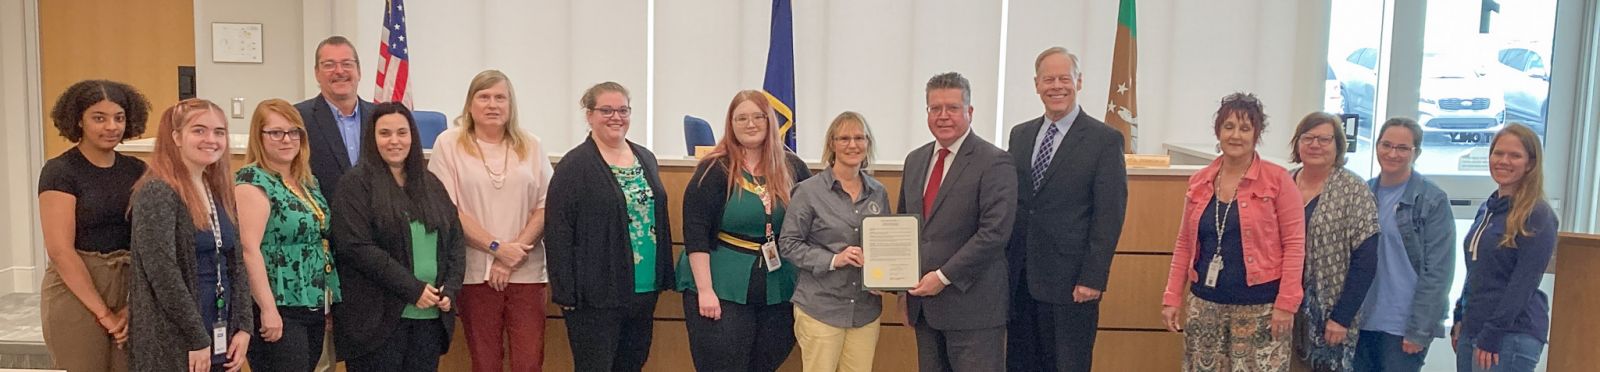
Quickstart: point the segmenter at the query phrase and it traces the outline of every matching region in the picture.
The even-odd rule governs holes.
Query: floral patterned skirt
[[[1251,305],[1233,305],[1219,304],[1204,300],[1189,294],[1187,299],[1183,371],[1207,372],[1215,371],[1245,372],[1270,371],[1290,371],[1291,354],[1289,338],[1274,338],[1271,333],[1270,322],[1273,309],[1271,304]]]

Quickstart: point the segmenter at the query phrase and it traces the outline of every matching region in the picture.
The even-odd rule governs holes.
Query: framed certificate
[[[866,216],[861,225],[863,260],[863,288],[874,290],[899,291],[908,290],[916,286],[921,277],[919,244],[920,238],[920,217],[913,214]]]

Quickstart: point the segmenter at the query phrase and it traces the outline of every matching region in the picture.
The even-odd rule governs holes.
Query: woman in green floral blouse
[[[338,279],[327,243],[329,207],[310,172],[308,164],[309,151],[304,122],[294,107],[282,99],[270,99],[257,106],[252,119],[247,154],[247,164],[236,173],[235,186],[245,264],[257,310],[260,328],[247,353],[253,371],[311,371],[322,353],[329,306],[340,300]]]

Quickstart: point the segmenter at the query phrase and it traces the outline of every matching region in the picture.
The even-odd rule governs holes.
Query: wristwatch
[[[497,252],[499,247],[500,247],[500,243],[498,240],[494,240],[489,243],[488,247],[491,252]]]

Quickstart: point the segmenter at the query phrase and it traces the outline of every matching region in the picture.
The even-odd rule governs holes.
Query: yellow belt
[[[718,240],[728,245],[753,251],[760,251],[761,244],[750,241],[725,232],[719,232],[717,236]]]

